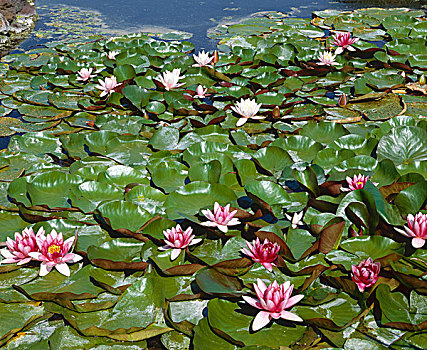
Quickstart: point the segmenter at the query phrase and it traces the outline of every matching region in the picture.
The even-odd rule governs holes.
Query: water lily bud
[[[426,79],[425,75],[423,75],[420,77],[419,84],[421,85],[425,85],[426,83]]]
[[[277,106],[275,106],[273,110],[273,118],[275,119],[279,119],[280,117],[280,108]]]
[[[214,65],[219,61],[219,56],[217,50],[215,50],[213,54],[213,61],[212,61]]]
[[[341,94],[341,95],[338,102],[338,106],[343,107],[345,107],[347,105],[348,101],[346,94]]]

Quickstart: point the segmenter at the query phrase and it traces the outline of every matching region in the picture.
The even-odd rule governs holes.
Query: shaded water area
[[[214,49],[218,41],[209,37],[208,33],[223,24],[236,23],[256,13],[267,11],[280,11],[295,17],[310,17],[313,11],[326,9],[347,10],[374,6],[385,7],[400,7],[423,8],[427,5],[425,0],[406,1],[402,0],[343,0],[337,1],[317,0],[300,0],[296,2],[291,0],[269,0],[261,1],[231,0],[212,1],[190,0],[161,0],[155,1],[137,0],[133,1],[101,0],[38,0],[36,4],[40,18],[35,32],[21,47],[26,49],[36,44],[59,36],[61,29],[73,34],[73,29],[78,28],[80,22],[80,31],[84,27],[88,32],[110,34],[110,35],[141,31],[159,33],[179,31],[187,34],[182,37],[190,40],[196,45],[196,49]],[[36,35],[38,31],[52,32],[52,35]]]

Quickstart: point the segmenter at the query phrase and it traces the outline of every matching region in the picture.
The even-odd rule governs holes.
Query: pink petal
[[[242,296],[242,297],[247,303],[256,308],[261,309],[262,309],[262,307],[260,303],[258,302],[260,301],[248,296]]]
[[[37,252],[31,252],[27,255],[36,260],[40,260],[39,261],[43,259],[43,255],[41,253]]]
[[[292,297],[288,299],[288,300],[285,307],[288,308],[292,307],[294,305],[304,298],[304,295],[296,295]]]
[[[283,319],[290,320],[290,321],[303,322],[303,319],[297,315],[291,312],[283,310],[280,317]]]
[[[257,331],[265,326],[270,322],[271,318],[271,316],[269,312],[265,311],[260,311],[256,316],[254,320],[252,325],[252,329],[253,331]]]
[[[274,271],[273,270],[272,264],[267,262],[263,262],[265,263],[260,263],[270,272]]]
[[[16,264],[18,265],[22,265],[27,263],[31,261],[33,259],[30,257],[26,257],[28,258],[23,259]]]

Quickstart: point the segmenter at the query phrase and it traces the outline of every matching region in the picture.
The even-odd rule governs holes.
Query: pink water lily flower
[[[216,227],[223,232],[226,233],[228,232],[228,226],[232,226],[240,224],[240,221],[234,217],[237,212],[237,210],[230,212],[230,203],[223,207],[217,202],[215,202],[214,207],[214,212],[212,213],[210,209],[202,210],[202,213],[209,221],[201,223],[201,225],[211,227]]]
[[[408,237],[412,237],[411,245],[415,248],[419,248],[423,247],[427,238],[427,214],[423,214],[420,212],[414,216],[415,215],[409,214],[407,217],[407,222],[408,226],[404,226],[404,230],[396,228],[397,231],[404,235]]]
[[[257,283],[253,285],[258,299],[247,296],[243,296],[243,298],[247,303],[256,308],[262,310],[256,316],[252,325],[252,330],[256,331],[262,328],[268,324],[272,318],[276,319],[281,318],[287,320],[300,322],[304,321],[299,316],[286,310],[288,309],[303,299],[304,295],[296,295],[292,297],[291,296],[294,286],[288,281],[280,285],[275,281],[267,287],[265,283],[261,279],[257,279]]]
[[[235,112],[241,116],[241,118],[237,121],[236,126],[239,127],[243,125],[247,122],[249,118],[251,119],[255,119],[259,120],[265,118],[265,116],[256,116],[262,104],[257,104],[255,100],[247,99],[246,100],[242,98],[239,102],[237,102],[235,106],[231,106],[231,109]]]
[[[39,250],[39,252],[32,252],[28,254],[35,260],[41,261],[39,276],[46,276],[54,267],[62,274],[66,276],[70,276],[70,270],[67,263],[74,263],[83,260],[81,256],[70,252],[76,237],[71,237],[64,241],[62,232],[58,233],[54,229],[46,237],[44,231],[36,233],[36,239]]]
[[[178,83],[179,79],[185,78],[183,77],[185,76],[180,76],[181,70],[180,68],[176,68],[171,71],[166,70],[163,74],[164,75],[159,75],[154,79],[161,83],[167,91],[176,88],[183,86],[186,83]]]
[[[276,242],[272,243],[266,238],[262,244],[259,239],[260,238],[256,238],[252,245],[248,242],[246,242],[248,249],[244,248],[240,250],[248,256],[255,262],[262,264],[270,272],[274,269],[271,267],[275,264],[273,262],[277,259],[280,248]]]
[[[21,234],[17,232],[15,234],[15,241],[8,237],[6,242],[7,248],[0,250],[1,255],[6,258],[0,262],[2,263],[17,263],[17,265],[22,265],[32,260],[32,258],[29,254],[33,252],[37,252],[39,249],[37,245],[36,238],[33,229],[28,227],[23,230]],[[40,232],[44,232],[43,228],[39,228],[38,235]]]
[[[380,263],[378,262],[374,263],[371,258],[361,261],[358,265],[352,265],[351,269],[352,271],[351,276],[353,281],[357,286],[360,292],[364,292],[365,289],[375,284],[378,278],[380,270]]]
[[[190,226],[184,232],[179,224],[176,227],[163,231],[164,237],[165,235],[165,240],[166,246],[161,247],[158,249],[163,250],[172,249],[171,258],[172,261],[178,257],[182,250],[191,245],[199,243],[202,239],[198,238],[194,239],[195,236],[192,234],[193,230]]]
[[[197,56],[193,54],[193,57],[196,63],[196,64],[191,65],[194,67],[201,67],[205,66],[213,68],[212,67],[212,65],[210,63],[213,61],[214,57],[215,56],[209,57],[209,53],[205,53],[204,49],[203,51],[199,52],[199,53]]]
[[[112,94],[115,90],[115,88],[122,84],[117,84],[117,80],[115,76],[111,76],[111,78],[106,77],[104,81],[103,82],[100,78],[98,81],[99,85],[98,85],[95,87],[101,90],[102,90],[100,97],[104,97],[104,96]]]
[[[196,90],[196,94],[195,97],[202,98],[203,98],[207,97],[206,93],[208,89],[204,89],[202,85],[198,85]]]
[[[87,81],[92,77],[94,77],[94,75],[91,75],[93,70],[92,68],[86,69],[88,68],[82,68],[81,70],[76,73],[79,75],[76,80],[83,81]]]
[[[348,176],[346,178],[347,183],[349,186],[349,188],[340,187],[342,191],[353,191],[359,189],[363,189],[369,179],[369,176],[365,176],[359,173],[358,175],[354,175],[354,177],[352,178]],[[376,187],[379,183],[372,182]]]
[[[350,51],[356,51],[354,50],[356,49],[351,46],[359,40],[359,38],[351,38],[351,33],[349,32],[337,32],[333,37],[334,40],[332,42],[333,45],[338,46],[335,52],[336,55],[340,54],[345,50],[343,49],[347,49]]]
[[[119,51],[115,50],[117,51],[111,51],[106,54],[107,58],[111,60],[113,60],[117,57],[116,56],[121,52]]]
[[[338,65],[339,63],[335,61],[336,55],[333,54],[329,51],[326,51],[322,52],[324,53],[320,52],[318,58],[320,62],[319,61],[318,65],[325,65],[329,66],[334,65]]]

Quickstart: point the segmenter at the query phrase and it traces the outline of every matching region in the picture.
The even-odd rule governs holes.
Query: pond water
[[[154,1],[142,0],[124,1],[126,0],[36,0],[40,19],[36,30],[55,29],[55,24],[60,28],[60,16],[56,16],[60,11],[63,15],[63,19],[67,17],[67,12],[63,9],[73,9],[72,20],[87,22],[88,26],[96,27],[112,34],[127,32],[147,31],[154,32],[161,32],[175,30],[186,32],[192,34],[191,41],[196,44],[196,49],[214,49],[217,41],[207,37],[207,32],[220,24],[237,22],[254,13],[264,11],[281,11],[291,16],[306,17],[311,17],[312,11],[327,9],[352,10],[357,8],[377,6],[382,7],[406,7],[421,8],[427,4],[426,0],[416,0],[412,1],[402,0],[344,0],[336,1],[320,0],[316,1],[310,0],[265,0],[261,1],[249,0],[217,0],[213,1],[199,0],[158,0]],[[34,35],[20,46],[25,50],[43,40]]]

